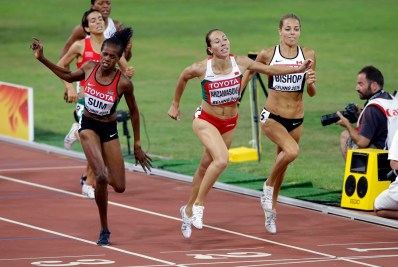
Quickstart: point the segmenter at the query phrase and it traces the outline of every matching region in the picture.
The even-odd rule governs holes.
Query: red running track
[[[278,235],[270,235],[265,232],[263,214],[257,197],[214,189],[210,193],[207,200],[204,219],[205,227],[201,230],[194,229],[191,239],[184,239],[180,231],[181,222],[179,208],[186,202],[190,188],[190,183],[155,175],[149,175],[139,172],[127,171],[127,190],[122,194],[114,193],[109,187],[109,221],[111,233],[111,247],[100,247],[95,244],[100,229],[96,201],[83,198],[80,193],[79,179],[85,167],[84,160],[3,141],[0,142],[0,266],[147,266],[194,266],[227,267],[296,266],[300,267],[325,266],[395,266],[398,259],[398,232],[395,228],[378,225],[279,203],[278,208]]]

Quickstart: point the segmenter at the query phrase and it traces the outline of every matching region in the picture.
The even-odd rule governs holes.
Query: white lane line
[[[212,249],[206,249],[198,250],[180,251],[169,251],[159,252],[162,253],[184,253],[201,252],[208,251],[212,252],[217,251],[226,251],[239,250],[237,251],[246,250],[253,250],[262,249],[265,247],[248,247],[246,248],[230,248]]]
[[[233,265],[235,267],[254,267],[277,266],[282,266],[286,265],[291,266],[294,264],[315,263],[322,263],[320,262],[327,263],[336,262],[335,265],[338,266],[338,262],[344,258],[298,258],[296,259],[289,259],[269,260],[247,261],[224,261],[200,263],[186,263],[185,265],[186,267],[195,266],[217,266],[221,264],[228,265],[236,264],[240,265]],[[350,257],[346,259],[354,264],[358,264],[369,267],[380,267],[382,266],[376,265],[356,262],[350,261]],[[127,267],[164,267],[164,265],[134,265],[132,266],[124,266]],[[370,258],[372,257],[367,257]],[[323,265],[318,265],[321,266]]]
[[[66,194],[71,195],[82,198],[84,198],[86,197],[81,194],[75,193],[59,189],[47,186],[34,183],[16,179],[9,177],[5,177],[7,176],[0,175],[0,179],[7,180],[13,182],[15,182],[40,188],[45,189],[52,191],[58,192]]]
[[[227,233],[238,236],[255,240],[280,246],[309,253],[326,257],[332,259],[338,258],[337,256],[316,251],[286,244],[254,236],[249,235],[238,232],[225,229],[204,224],[205,227],[211,229],[222,232]],[[14,182],[28,185],[54,191],[72,195],[80,197],[84,197],[83,195],[51,187],[38,184],[20,180],[0,175],[0,179],[6,180]],[[181,221],[182,219],[171,216],[138,208],[110,201],[108,201],[108,204],[140,212],[177,221]],[[341,258],[338,259],[344,261],[353,262],[352,260]],[[366,265],[360,262],[355,262],[355,263],[364,265]]]
[[[32,225],[1,217],[0,216],[0,220],[22,226],[28,228],[44,232],[49,233],[60,236],[77,241],[97,246],[95,242],[84,239],[69,235],[54,231],[46,229]],[[162,263],[172,266],[180,266],[175,263],[156,258],[141,254],[121,249],[111,246],[102,246],[102,248],[113,250],[119,252],[126,254],[135,256]]]
[[[386,247],[382,248],[347,248],[348,250],[352,250],[358,252],[362,252],[377,251],[394,250],[398,250],[398,247]]]
[[[30,171],[40,171],[53,170],[72,169],[77,169],[86,168],[86,165],[82,165],[80,166],[69,166],[51,167],[38,167],[32,168],[34,167],[28,168],[24,168],[6,169],[0,169],[0,172],[11,172]]]
[[[53,256],[49,257],[45,256],[41,257],[34,257],[16,258],[7,258],[1,259],[0,257],[0,261],[7,261],[26,260],[34,260],[47,259],[51,259],[70,258],[76,258],[95,257],[99,257],[106,256],[106,254],[89,254],[87,255],[75,255],[71,256],[69,255]]]
[[[353,259],[370,259],[387,258],[398,258],[398,254],[385,254],[381,255],[377,254],[378,255],[362,256],[354,256],[348,257],[346,258]]]
[[[366,242],[350,243],[346,243],[328,244],[324,244],[316,245],[320,247],[331,246],[344,246],[361,245],[369,245],[386,244],[397,244],[398,242],[396,241],[392,242]]]
[[[329,259],[309,260],[300,261],[302,260],[295,261],[285,262],[275,262],[262,264],[250,265],[245,265],[235,266],[238,267],[254,267],[273,266],[288,265],[297,264],[310,263],[312,264],[317,262],[319,263],[324,262],[339,261],[343,260],[343,259],[339,258],[335,258],[337,259]],[[362,263],[345,259],[344,260],[355,264],[358,264],[369,267],[382,267],[378,265],[377,265]],[[322,264],[321,264],[318,266],[322,266]]]
[[[290,259],[270,260],[248,261],[216,261],[200,263],[187,263],[184,265],[188,267],[191,266],[217,266],[221,264],[228,265],[230,265],[234,267],[248,267],[267,266],[284,265],[288,265],[291,263],[302,263],[300,262],[306,263],[310,262],[311,263],[322,261],[336,261],[336,259],[314,258],[301,258],[299,259]],[[127,267],[161,267],[164,265],[143,265],[141,266],[135,265],[131,266],[124,266]],[[231,265],[234,264],[240,264],[239,266],[235,265]],[[251,264],[249,265],[240,265],[242,264]]]

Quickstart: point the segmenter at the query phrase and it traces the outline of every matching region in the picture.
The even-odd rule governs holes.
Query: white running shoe
[[[64,147],[68,150],[70,150],[73,144],[73,143],[77,141],[76,132],[79,128],[79,123],[73,123],[71,128],[68,134],[65,136],[64,141]]]
[[[204,206],[195,205],[195,203],[192,208],[192,216],[191,221],[192,219],[192,224],[198,229],[202,229],[203,227],[203,216]]]
[[[276,210],[272,209],[273,201],[273,193],[274,189],[273,187],[264,185],[263,192],[263,193],[260,199],[261,203],[265,216],[265,227],[268,232],[272,234],[276,234],[276,222],[275,224],[276,218]]]
[[[273,210],[272,209],[273,199],[273,194],[274,188],[270,186],[264,186],[263,193],[260,200],[261,201],[261,205],[264,211],[264,212]]]
[[[91,185],[83,184],[82,189],[82,194],[86,197],[90,199],[95,199],[95,190]]]
[[[186,205],[185,205],[180,208],[181,218],[182,216],[182,222],[181,231],[184,237],[189,239],[192,233],[191,224],[191,218],[188,217],[185,211],[186,207]]]
[[[276,234],[277,230],[276,229],[276,210],[274,209],[275,210],[267,211],[265,213],[266,217],[265,222],[265,227],[267,231],[271,234]]]

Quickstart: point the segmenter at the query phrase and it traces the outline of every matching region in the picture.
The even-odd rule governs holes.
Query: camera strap
[[[380,89],[376,92],[365,102],[364,106],[366,106],[370,100],[372,100],[376,98],[380,95],[384,93],[385,92],[383,88]]]

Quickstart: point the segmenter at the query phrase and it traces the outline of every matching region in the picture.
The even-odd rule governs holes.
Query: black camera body
[[[351,123],[356,123],[358,119],[359,115],[359,112],[357,107],[354,103],[350,103],[346,106],[344,111],[340,111],[343,116],[347,118],[350,122]],[[333,114],[329,114],[321,116],[321,123],[324,127],[325,126],[335,123],[340,120],[340,117],[336,114],[338,113],[331,113]]]
[[[250,59],[255,60],[257,58],[258,52],[250,52],[249,51],[248,56]]]

